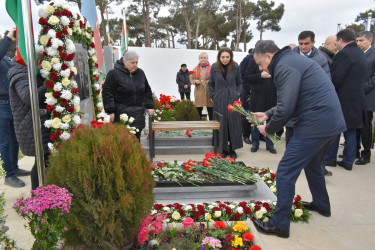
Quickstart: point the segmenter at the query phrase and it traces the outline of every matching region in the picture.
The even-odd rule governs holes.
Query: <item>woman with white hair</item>
[[[197,108],[199,114],[202,115],[202,111],[204,106],[206,106],[210,120],[214,119],[213,118],[213,103],[209,96],[208,91],[208,83],[210,76],[211,66],[208,60],[208,55],[205,51],[199,54],[199,64],[193,69],[194,73],[190,75],[190,80],[191,84],[195,85],[194,96],[194,101]]]
[[[148,114],[152,116],[154,111],[154,106],[152,92],[144,72],[142,69],[138,68],[138,59],[139,57],[137,53],[133,51],[125,51],[123,57],[115,63],[114,69],[108,72],[103,89],[103,100],[105,112],[110,115],[111,122],[120,122],[120,115],[126,113],[128,117],[132,117],[136,120],[131,124],[139,130],[136,134],[136,138],[140,139],[141,130],[145,127],[145,111],[147,110]]]

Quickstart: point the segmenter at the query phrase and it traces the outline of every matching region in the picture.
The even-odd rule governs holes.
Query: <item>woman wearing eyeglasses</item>
[[[230,113],[228,110],[227,106],[240,98],[240,86],[242,83],[240,69],[237,63],[233,61],[233,53],[230,48],[221,48],[218,53],[216,63],[212,65],[210,77],[208,85],[210,96],[214,103],[214,110],[223,115],[223,124],[220,133],[223,133],[223,149],[222,156],[225,157],[230,156],[230,158],[237,158],[235,150],[243,147],[241,123],[240,114],[236,112]],[[214,112],[214,119],[216,119],[216,113]]]

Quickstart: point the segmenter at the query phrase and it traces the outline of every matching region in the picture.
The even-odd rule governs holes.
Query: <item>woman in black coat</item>
[[[231,158],[237,158],[235,150],[243,147],[242,138],[242,131],[240,114],[236,112],[232,113],[228,111],[228,105],[239,99],[240,95],[240,86],[242,83],[239,65],[233,61],[233,52],[228,48],[223,48],[219,50],[216,63],[212,66],[211,71],[210,78],[208,85],[210,97],[214,103],[213,109],[223,115],[223,123],[219,133],[223,133],[223,151],[222,156],[227,157],[229,153]],[[218,119],[216,113],[214,112],[214,119]]]
[[[108,72],[103,89],[103,97],[104,109],[110,116],[111,122],[120,122],[120,114],[127,114],[129,118],[132,117],[136,120],[130,125],[135,127],[140,131],[136,133],[136,137],[140,139],[141,130],[145,127],[145,112],[146,110],[151,117],[154,111],[154,106],[152,92],[145,75],[142,69],[138,68],[138,59],[139,57],[135,51],[126,51],[121,59],[116,62],[114,69]]]

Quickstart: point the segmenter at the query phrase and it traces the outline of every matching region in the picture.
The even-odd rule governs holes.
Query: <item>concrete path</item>
[[[375,158],[373,157],[371,163],[363,166],[354,166],[353,171],[348,171],[340,167],[327,167],[334,175],[326,178],[327,186],[331,202],[332,214],[330,218],[323,217],[313,211],[309,224],[299,223],[291,223],[290,238],[286,239],[260,234],[267,249],[286,249],[290,250],[295,249],[375,249],[375,214],[374,210],[375,204]],[[24,227],[25,221],[18,217],[11,207],[17,199],[23,195],[28,195],[30,188],[30,177],[20,177],[27,183],[25,188],[11,188],[0,182],[0,189],[6,192],[7,203],[6,210],[8,214],[7,224],[10,228],[9,233],[16,241],[19,247],[30,249],[34,240],[29,232]],[[268,167],[275,171],[284,151],[284,145],[280,144],[277,148],[278,153],[274,155],[265,150],[265,145],[262,141],[259,151],[255,153],[250,153],[250,146],[245,143],[243,148],[237,151],[239,161],[244,161],[248,166]],[[303,200],[311,202],[311,197],[306,180],[305,175],[302,173],[296,184],[296,194],[301,195]],[[204,155],[157,155],[155,160],[174,160],[187,161],[188,159],[203,160]],[[20,160],[20,167],[30,170],[34,162],[34,158],[26,157]]]

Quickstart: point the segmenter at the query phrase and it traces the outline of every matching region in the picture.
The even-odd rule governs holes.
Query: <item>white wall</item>
[[[129,50],[136,51],[139,55],[139,68],[143,69],[146,75],[153,92],[159,97],[160,94],[173,95],[180,98],[176,81],[176,74],[180,69],[180,65],[183,63],[187,64],[189,70],[192,70],[198,63],[198,57],[201,52],[207,52],[210,64],[216,63],[217,51],[207,50],[196,50],[178,49],[156,48],[134,47],[129,47]],[[243,52],[234,52],[234,60],[239,64],[248,53]],[[194,98],[194,87],[192,87],[191,97]]]

